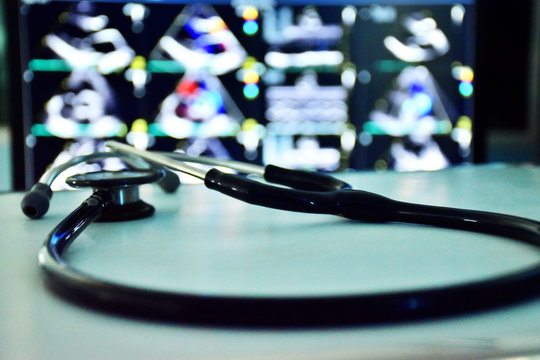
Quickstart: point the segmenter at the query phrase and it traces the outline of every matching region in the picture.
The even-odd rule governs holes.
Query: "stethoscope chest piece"
[[[111,197],[112,203],[105,208],[100,216],[96,221],[103,222],[113,222],[139,219],[151,216],[155,210],[153,206],[145,202],[139,198],[139,185],[154,182],[162,178],[164,175],[163,171],[155,169],[147,170],[100,171],[75,175],[66,179],[66,183],[71,186],[76,188],[91,187],[96,191],[107,191]]]

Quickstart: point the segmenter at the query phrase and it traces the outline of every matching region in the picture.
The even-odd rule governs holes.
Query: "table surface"
[[[283,296],[359,293],[445,285],[496,275],[538,262],[540,251],[526,245],[487,235],[401,224],[363,224],[331,216],[293,213],[249,205],[209,190],[200,185],[184,185],[173,195],[164,194],[156,187],[146,184],[141,190],[141,197],[156,207],[156,214],[151,218],[125,223],[95,223],[85,230],[68,251],[66,257],[74,267],[104,279],[141,286],[206,294],[267,295]],[[98,312],[58,298],[44,286],[37,263],[37,252],[47,233],[89,195],[89,191],[65,191],[54,194],[48,215],[36,221],[25,218],[18,209],[23,193],[0,194],[0,359],[87,359],[209,358],[238,359],[360,359],[500,358],[540,354],[540,298],[509,307],[477,313],[411,323],[406,322],[341,328],[271,329],[232,328],[150,322]],[[540,220],[540,168],[528,165],[512,166],[459,167],[437,172],[399,173],[346,173],[338,175],[358,189],[376,192],[398,200],[499,212]]]

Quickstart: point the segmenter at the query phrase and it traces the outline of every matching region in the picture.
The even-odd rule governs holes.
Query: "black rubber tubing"
[[[537,297],[540,292],[540,263],[515,272],[482,280],[438,287],[379,293],[355,294],[339,296],[265,297],[235,296],[213,296],[194,293],[162,291],[123,285],[96,278],[72,268],[62,258],[63,253],[82,230],[94,220],[108,204],[107,193],[96,192],[54,229],[46,240],[40,252],[40,264],[50,287],[65,297],[98,309],[138,317],[183,323],[259,327],[289,327],[353,325],[394,321],[414,320],[458,314],[501,306]],[[249,202],[288,210],[330,213],[371,222],[395,221],[428,225],[498,235],[540,247],[540,223],[533,220],[495,213],[438,207],[399,202],[376,194],[355,190],[342,190],[325,193],[277,188],[238,176],[211,170],[205,182],[208,187]],[[306,202],[307,197],[318,195],[310,200],[318,206]]]

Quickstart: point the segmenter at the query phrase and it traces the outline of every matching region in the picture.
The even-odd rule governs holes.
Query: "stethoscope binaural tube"
[[[139,158],[129,156],[120,154],[113,154],[110,152],[98,152],[90,154],[78,156],[71,159],[60,165],[47,169],[36,184],[26,193],[21,201],[21,209],[26,216],[33,219],[38,219],[42,217],[47,213],[53,193],[51,186],[54,181],[61,173],[70,168],[81,163],[89,162],[93,162],[114,157],[119,157],[130,169],[147,169],[153,166]],[[161,188],[167,193],[174,193],[180,184],[178,176],[170,171],[163,169],[165,175],[158,183]]]
[[[78,271],[64,261],[62,255],[77,235],[109,206],[108,197],[99,190],[49,234],[40,252],[39,261],[49,284],[61,294],[97,308],[148,318],[191,323],[242,326],[330,326],[419,319],[457,314],[500,306],[536,297],[540,294],[540,263],[518,271],[482,280],[438,287],[379,293],[355,294],[334,296],[266,297],[205,295],[196,293],[164,291],[129,286],[95,278],[89,274]],[[251,203],[288,210],[328,213],[369,222],[402,222],[484,233],[501,236],[540,247],[540,223],[529,219],[494,213],[423,205],[400,202],[372,193],[349,189],[346,183],[330,177],[269,166],[264,175],[267,180],[294,187],[294,190],[260,183],[234,174],[226,174],[214,169],[205,174],[205,186]],[[313,179],[307,183],[302,178]]]

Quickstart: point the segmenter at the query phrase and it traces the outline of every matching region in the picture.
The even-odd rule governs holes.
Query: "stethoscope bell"
[[[156,181],[164,176],[163,171],[155,169],[147,170],[102,171],[76,175],[70,177],[65,181],[68,185],[79,188],[84,187],[91,187],[96,191],[106,191],[111,197],[112,203],[105,208],[100,216],[96,221],[101,222],[112,222],[132,220],[144,218],[151,216],[155,211],[154,207],[139,198],[139,185]]]

